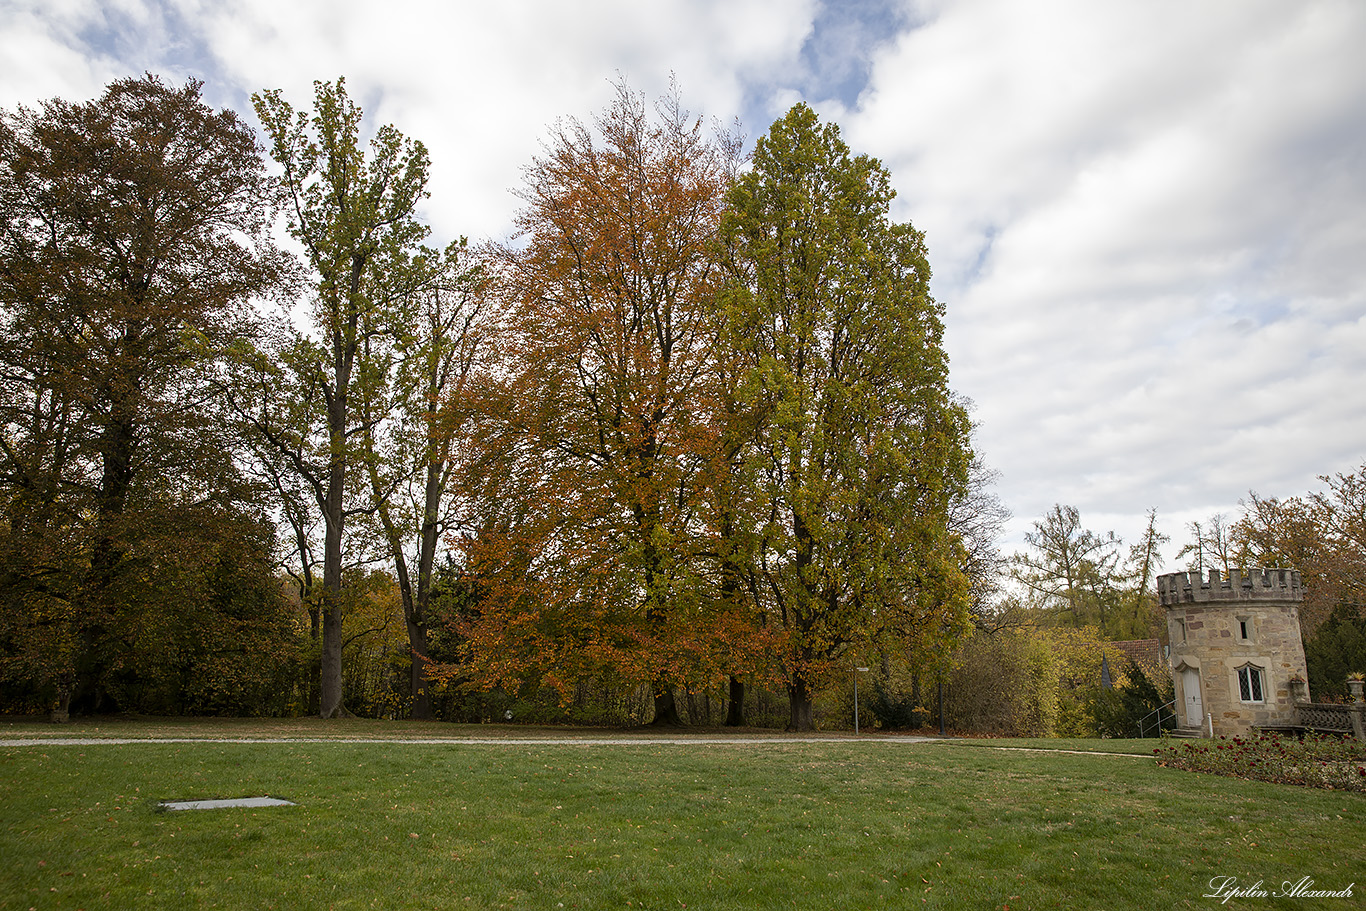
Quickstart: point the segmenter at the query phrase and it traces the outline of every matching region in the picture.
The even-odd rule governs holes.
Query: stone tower
[[[1285,569],[1232,570],[1226,580],[1217,569],[1209,571],[1208,580],[1196,572],[1161,575],[1157,580],[1159,600],[1166,612],[1179,730],[1208,735],[1246,733],[1253,727],[1295,724],[1291,679],[1297,679],[1297,699],[1308,702],[1305,661],[1298,612],[1303,593],[1299,572]]]

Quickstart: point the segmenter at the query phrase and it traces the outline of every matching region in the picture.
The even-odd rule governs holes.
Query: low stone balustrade
[[[1359,740],[1366,741],[1366,704],[1354,686],[1353,691],[1356,701],[1352,704],[1308,703],[1295,699],[1296,727],[1322,732],[1351,733]],[[1298,695],[1298,688],[1292,688],[1292,694]]]

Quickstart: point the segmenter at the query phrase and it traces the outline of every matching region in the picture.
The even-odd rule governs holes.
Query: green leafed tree
[[[284,274],[284,258],[270,241],[264,166],[254,132],[234,112],[215,112],[201,101],[199,82],[172,88],[151,75],[114,81],[99,99],[79,104],[58,100],[0,115],[0,395],[0,498],[4,511],[5,669],[53,691],[57,710],[64,714],[74,696],[84,707],[109,707],[109,674],[137,666],[130,653],[146,615],[125,591],[157,592],[173,563],[159,530],[170,525],[191,530],[214,521],[242,528],[242,539],[213,544],[250,559],[267,558],[248,538],[255,538],[212,379],[225,350],[250,334],[252,298],[269,293]]]
[[[1099,534],[1083,527],[1076,507],[1056,505],[1043,518],[1033,523],[1034,529],[1023,536],[1030,549],[1012,557],[1012,571],[1015,579],[1027,588],[1043,606],[1069,625],[1076,626],[1096,623],[1105,629],[1107,617],[1120,602],[1117,588],[1121,541],[1111,532]]]
[[[765,517],[755,558],[761,568],[767,602],[788,637],[784,661],[793,730],[812,727],[814,692],[852,648],[881,636],[912,644],[962,630],[970,602],[961,541],[949,528],[949,507],[968,485],[970,421],[949,393],[941,307],[929,293],[930,269],[922,233],[890,219],[891,176],[875,159],[851,154],[834,124],[820,124],[813,110],[799,103],[758,140],[752,161],[729,195],[722,230],[733,268],[734,286],[723,300],[732,342],[749,357],[748,396],[766,418],[754,437],[756,514]]]
[[[1155,593],[1151,588],[1164,561],[1161,550],[1171,539],[1157,529],[1157,509],[1151,508],[1147,513],[1147,520],[1142,538],[1129,548],[1127,580],[1131,589],[1127,615],[1121,618],[1123,627],[1115,632],[1122,638],[1143,638],[1156,637],[1165,625],[1164,613],[1157,603]]]
[[[285,330],[275,351],[257,359],[242,393],[241,410],[256,431],[303,482],[324,521],[322,590],[315,593],[322,622],[320,715],[331,718],[343,713],[342,639],[342,572],[347,520],[369,501],[348,488],[348,473],[354,473],[362,430],[356,405],[360,384],[379,375],[365,367],[368,348],[387,344],[393,333],[393,308],[421,282],[420,270],[412,269],[412,257],[428,230],[416,219],[416,206],[425,197],[429,162],[425,147],[387,124],[374,131],[366,148],[362,142],[362,112],[347,95],[343,80],[315,83],[314,111],[295,111],[276,89],[252,97],[270,142],[269,154],[282,171],[279,180],[292,236],[301,244],[311,283],[308,332]]]
[[[411,652],[410,681],[411,714],[416,718],[431,718],[432,706],[429,678],[428,638],[436,556],[448,536],[460,530],[468,511],[468,500],[453,489],[469,462],[475,428],[475,400],[488,375],[494,323],[480,268],[463,241],[450,245],[445,252],[423,251],[411,265],[417,279],[412,290],[397,302],[391,344],[371,346],[365,363],[374,375],[361,385],[358,400],[363,461],[379,531],[394,567]]]

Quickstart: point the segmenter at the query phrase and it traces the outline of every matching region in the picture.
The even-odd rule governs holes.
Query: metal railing
[[[1161,706],[1140,720],[1138,727],[1138,737],[1141,739],[1147,736],[1147,730],[1151,729],[1160,735],[1164,719],[1164,711],[1169,719],[1175,720],[1174,700]]]

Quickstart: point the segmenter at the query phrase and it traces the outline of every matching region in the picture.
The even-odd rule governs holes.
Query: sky
[[[558,118],[589,120],[609,102],[616,79],[656,98],[675,80],[690,111],[756,137],[798,100],[839,125],[851,148],[882,160],[898,192],[892,215],[926,232],[936,299],[944,303],[953,388],[974,402],[975,447],[999,476],[997,493],[1012,513],[1001,544],[1008,553],[1055,503],[1076,506],[1086,527],[1136,541],[1151,508],[1169,537],[1167,571],[1192,522],[1237,514],[1249,492],[1284,498],[1324,488],[1318,476],[1354,472],[1366,464],[1366,7],[1360,0],[925,0],[391,0],[0,0],[0,108],[97,97],[110,80],[151,71],[174,83],[197,77],[209,104],[251,115],[251,93],[275,87],[298,109],[311,106],[313,80],[343,77],[371,123],[389,123],[427,145],[434,164],[425,216],[435,242],[507,238],[518,206],[514,190]]]

